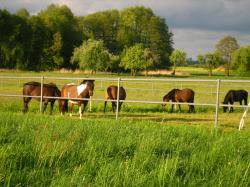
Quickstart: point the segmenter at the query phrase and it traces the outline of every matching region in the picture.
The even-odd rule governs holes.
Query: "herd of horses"
[[[59,109],[62,116],[65,112],[69,112],[71,117],[73,107],[76,103],[78,105],[80,118],[82,118],[83,113],[88,103],[89,97],[93,96],[94,88],[94,80],[84,80],[78,85],[72,83],[64,85],[60,91],[54,83],[45,84],[41,85],[41,83],[37,82],[28,82],[23,85],[23,111],[24,113],[28,111],[28,105],[31,99],[34,98],[39,101],[41,100],[41,93],[42,95],[42,104],[43,102],[42,113],[46,110],[48,103],[50,103],[50,114],[52,114],[53,107],[56,100],[58,100],[59,104]],[[165,103],[170,101],[178,103],[189,103],[189,112],[195,112],[194,101],[195,92],[191,89],[186,88],[181,90],[179,89],[173,89],[166,94],[163,98],[163,102],[162,106],[166,105]],[[118,110],[120,110],[123,102],[121,101],[126,99],[126,91],[122,86],[118,88],[117,86],[111,85],[105,90],[104,113],[106,109],[107,101],[111,99],[113,113],[117,108],[117,102],[118,104]],[[228,104],[233,105],[235,102],[239,102],[241,106],[243,100],[245,105],[247,105],[248,96],[248,92],[245,90],[229,90],[224,99],[223,104],[227,105]],[[226,112],[228,107],[223,105],[223,111]],[[233,112],[233,108],[234,107],[230,106],[229,112]],[[119,91],[119,103],[117,101],[117,97]],[[174,104],[173,103],[171,107],[171,111],[172,113]],[[179,106],[179,110],[181,110],[180,104]]]

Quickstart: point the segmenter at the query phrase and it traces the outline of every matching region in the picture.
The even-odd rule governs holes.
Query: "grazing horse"
[[[105,92],[105,99],[108,100],[117,100],[118,90],[118,86],[110,85],[112,86],[109,86]],[[125,100],[126,98],[126,92],[124,88],[122,87],[120,87],[119,92],[119,100]],[[112,109],[114,113],[115,112],[117,105],[117,101],[111,101],[112,105]],[[118,110],[120,111],[121,107],[123,102],[119,102]],[[105,101],[104,104],[104,113],[105,113],[107,101]]]
[[[194,98],[195,92],[193,90],[189,89],[185,89],[181,90],[177,89],[172,89],[170,92],[163,97],[163,102],[169,102],[171,100],[173,102],[185,102],[192,103],[194,102]],[[194,105],[189,105],[189,111],[187,112],[194,112]],[[171,111],[172,113],[174,104],[172,104]],[[179,104],[179,109],[181,112],[181,108]],[[163,104],[164,107],[167,104]]]
[[[41,83],[37,82],[28,82],[23,85],[23,100],[24,104],[23,111],[25,114],[28,110],[28,105],[30,101],[33,98],[30,96],[41,96]],[[42,95],[44,96],[51,97],[60,97],[61,93],[60,91],[54,83],[51,83],[47,84],[43,84],[43,91]],[[43,114],[46,109],[48,102],[50,102],[50,114],[52,114],[53,106],[55,102],[56,99],[52,98],[44,98],[42,99],[43,105],[42,113],[43,111]],[[36,100],[40,101],[41,98],[39,97],[35,97]],[[60,105],[60,101],[58,100],[59,101],[59,105]]]
[[[69,103],[69,108],[70,116],[72,116],[72,111],[74,103],[75,104],[77,104],[79,108],[80,120],[82,117],[82,115],[88,103],[88,100],[77,100],[77,98],[84,98],[89,99],[91,95],[92,96],[93,96],[94,84],[94,80],[83,80],[81,84],[78,86],[73,83],[68,84],[64,85],[61,91],[61,96],[70,99],[61,99],[61,103],[60,107],[61,115],[63,115],[68,109],[68,101]],[[83,111],[82,108],[82,103],[83,105]]]
[[[242,105],[242,101],[244,100],[244,104],[247,105],[248,96],[248,92],[245,90],[229,90],[224,99],[223,104],[228,104],[229,102],[232,106],[234,102],[237,101]],[[223,106],[223,111],[226,112],[228,107],[227,106]],[[229,110],[229,112],[233,112],[233,107],[231,106]]]

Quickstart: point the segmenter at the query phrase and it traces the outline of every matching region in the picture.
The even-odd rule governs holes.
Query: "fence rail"
[[[91,102],[94,101],[112,101],[117,102],[116,119],[118,119],[119,109],[119,102],[131,103],[135,103],[156,104],[174,104],[185,105],[204,106],[208,106],[215,107],[215,127],[218,127],[219,107],[224,106],[228,107],[245,108],[246,112],[250,108],[250,104],[245,106],[240,105],[220,104],[219,98],[220,94],[221,84],[224,83],[250,83],[250,80],[224,80],[218,79],[214,80],[208,79],[170,79],[164,78],[166,79],[160,78],[159,79],[153,78],[99,78],[95,77],[91,78],[79,77],[59,77],[39,76],[41,77],[31,76],[18,77],[16,76],[0,76],[0,80],[3,79],[16,79],[20,81],[20,79],[36,79],[40,80],[41,84],[41,92],[40,96],[34,96],[15,94],[4,94],[0,93],[0,97],[25,97],[40,98],[40,111],[42,111],[43,99],[49,98],[50,99],[66,99],[79,100],[79,101],[83,100],[87,100]],[[119,94],[120,96],[119,89],[118,90],[117,100],[96,99],[92,98],[86,99],[88,98],[79,98],[57,97],[53,97],[43,96],[43,85],[45,80],[83,80],[81,79],[89,80],[112,81],[116,81],[119,88],[122,82],[128,83],[127,82],[133,81],[133,83],[148,83],[149,81],[153,83],[157,81],[158,83],[161,82],[167,83],[170,82],[190,82],[215,83],[215,85],[206,85],[212,87],[216,87],[216,92],[210,92],[216,94],[216,99],[215,103],[188,103],[168,102],[156,101],[134,100],[119,100]],[[242,116],[241,121],[244,120]],[[246,115],[245,111],[244,119]],[[242,127],[238,129],[240,129],[244,126],[242,124]],[[148,90],[155,89],[153,88]],[[134,88],[129,88],[132,89]]]

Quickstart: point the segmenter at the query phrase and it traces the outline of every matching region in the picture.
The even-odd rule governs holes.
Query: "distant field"
[[[246,119],[245,128],[240,133],[237,129],[244,109],[235,109],[235,113],[223,113],[220,108],[219,115],[219,128],[214,130],[214,108],[197,106],[194,114],[187,113],[187,106],[183,106],[182,112],[169,113],[170,106],[163,108],[158,104],[125,103],[119,115],[119,120],[115,121],[115,115],[111,112],[103,113],[103,102],[93,102],[92,111],[85,111],[83,120],[79,120],[76,107],[75,114],[71,119],[68,115],[60,116],[57,102],[52,116],[48,114],[48,109],[43,116],[39,111],[39,102],[31,101],[28,114],[22,114],[22,98],[14,98],[0,97],[0,186],[250,186],[250,113]],[[200,103],[215,103],[216,83],[186,82],[161,82],[131,81],[121,83],[127,91],[128,100],[162,101],[163,95],[172,88],[192,88],[196,91],[195,102]],[[0,93],[22,94],[22,83],[36,79],[32,78],[27,80],[19,79],[0,79]],[[1,76],[43,76],[58,77],[90,77],[90,75],[53,72],[7,72],[0,72]],[[229,89],[245,89],[250,91],[250,85],[246,83],[237,84],[233,83],[224,83],[221,87],[220,101],[222,101],[225,94]],[[116,84],[116,81],[104,81],[96,80],[94,98],[103,99],[104,89],[111,84]],[[51,79],[44,82],[55,82],[60,89],[63,84],[71,82],[73,80],[61,80]],[[97,74],[92,77],[119,77],[116,75],[111,75]],[[78,79],[72,82],[79,83]],[[238,77],[231,77],[235,79],[241,79]]]

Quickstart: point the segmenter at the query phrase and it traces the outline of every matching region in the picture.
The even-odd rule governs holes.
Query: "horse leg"
[[[44,113],[44,111],[45,111],[47,107],[48,101],[44,101],[46,102],[43,102],[42,113]]]
[[[181,112],[181,108],[180,104],[178,104],[179,112]]]
[[[79,111],[80,119],[82,119],[82,106],[81,102],[78,102]]]
[[[72,117],[73,104],[70,102],[69,103],[69,109],[70,117]]]
[[[83,107],[82,114],[83,114],[87,106],[88,102],[89,101],[84,101],[83,103]]]
[[[174,104],[172,104],[170,112],[172,113],[173,111]]]
[[[234,107],[230,106],[230,110],[229,111],[230,113],[233,112],[233,108]],[[233,102],[230,102],[231,105],[233,105]]]
[[[122,104],[124,103],[120,102],[119,105],[118,111],[120,112]]]
[[[247,105],[248,103],[247,102],[247,98],[244,98],[244,104]]]
[[[116,110],[116,102],[112,101],[112,111],[115,112]]]
[[[105,113],[107,102],[108,101],[104,101],[104,113]]]
[[[24,97],[23,100],[24,103],[23,108],[23,113],[26,113],[28,110],[28,105],[30,101],[32,98],[30,97]]]
[[[53,108],[55,101],[56,100],[52,100],[50,103],[50,115],[52,115]]]

